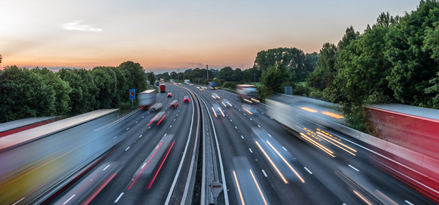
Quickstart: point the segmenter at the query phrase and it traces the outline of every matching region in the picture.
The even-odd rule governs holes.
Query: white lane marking
[[[129,128],[126,128],[126,130],[129,130]]]
[[[246,113],[243,114],[246,115]]]
[[[244,138],[241,134],[241,138],[244,139]]]
[[[267,176],[266,172],[262,169],[262,171],[265,177],[267,177]]]
[[[144,118],[146,116],[141,117]]]
[[[103,170],[105,171],[110,165],[107,165]]]
[[[235,126],[235,129],[237,129],[237,126]]]
[[[285,147],[281,147],[286,151],[288,151]]]
[[[228,114],[225,115],[228,116]]]
[[[118,137],[116,136],[112,139],[116,139]]]
[[[176,119],[173,120],[176,121]]]
[[[258,125],[259,128],[262,126]]]
[[[178,115],[179,114],[175,115],[178,116]]]
[[[361,170],[359,170],[353,166],[349,164],[347,165],[353,169],[358,172],[359,171]]]
[[[311,174],[313,173],[308,169],[309,168],[304,167],[306,171],[307,171]]]
[[[136,121],[136,125],[138,122],[139,121]]]
[[[410,205],[414,205],[414,204],[407,200],[405,200],[406,203]]]
[[[63,204],[67,204],[72,198],[76,196],[74,193],[70,198],[66,200]]]
[[[144,135],[140,135],[139,138],[140,138]]]
[[[169,126],[172,127],[172,125]]]
[[[147,163],[144,163],[141,168],[143,169],[146,164]]]
[[[229,121],[232,122],[232,120]]]
[[[124,150],[126,151],[131,147],[128,147]]]
[[[252,120],[252,118],[249,119]]]
[[[166,132],[164,135],[164,138],[167,134]]]
[[[124,192],[122,192],[114,202],[115,203],[117,203],[119,199],[123,196]]]
[[[268,135],[269,137],[273,137],[269,134]]]
[[[262,114],[264,114],[263,111]]]
[[[18,201],[13,204],[14,205],[18,204],[20,202],[26,198],[24,197],[22,198]]]
[[[253,152],[250,147],[249,150],[252,154]]]
[[[152,126],[148,127],[148,129],[152,128],[150,127]]]

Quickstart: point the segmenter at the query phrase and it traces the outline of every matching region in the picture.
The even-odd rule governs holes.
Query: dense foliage
[[[365,129],[364,113],[363,106],[370,104],[395,102],[417,106],[439,108],[439,26],[439,2],[433,0],[421,1],[416,10],[401,17],[393,17],[388,13],[383,13],[377,18],[377,22],[372,27],[368,25],[364,33],[360,34],[351,27],[347,29],[345,34],[337,46],[329,43],[324,44],[320,51],[316,69],[307,79],[307,86],[304,90],[303,94],[342,104],[345,108],[345,114],[353,126],[361,129]]]
[[[145,74],[142,67],[137,63],[128,61],[121,64],[117,67],[96,67],[91,70],[81,69],[62,69],[55,73],[45,68],[35,68],[31,70],[14,66],[7,67],[0,72],[0,122],[4,122],[24,118],[40,116],[65,115],[73,115],[88,112],[96,109],[122,107],[129,104],[128,89],[136,89],[137,93],[146,90],[146,81]]]

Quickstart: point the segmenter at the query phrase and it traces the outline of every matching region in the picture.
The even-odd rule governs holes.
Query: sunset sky
[[[3,57],[2,67],[10,65],[37,67],[64,67],[91,68],[95,66],[115,66],[128,60],[140,63],[148,71],[162,72],[197,67],[221,68],[227,66],[248,68],[252,66],[258,51],[279,47],[296,47],[307,53],[318,52],[324,42],[337,43],[343,35],[346,28],[351,25],[362,33],[367,24],[374,24],[379,14],[388,11],[392,15],[402,15],[416,9],[420,0],[316,0],[312,1],[296,0],[283,1],[253,0],[237,1],[223,0],[219,1],[207,0],[194,1],[176,0],[152,1],[136,0],[10,0],[0,2],[0,53]]]

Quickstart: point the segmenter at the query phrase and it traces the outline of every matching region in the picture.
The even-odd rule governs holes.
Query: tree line
[[[435,0],[421,1],[416,10],[401,16],[392,16],[388,13],[381,13],[373,26],[368,25],[362,35],[352,27],[347,28],[345,34],[338,44],[325,43],[320,50],[316,68],[306,80],[306,86],[299,85],[295,87],[296,94],[305,95],[344,105],[344,112],[353,127],[366,130],[365,114],[363,106],[368,104],[389,103],[398,103],[439,109],[439,3]]]
[[[76,115],[98,109],[117,108],[130,106],[128,89],[136,89],[136,92],[146,90],[146,80],[144,71],[140,64],[128,61],[116,67],[110,67],[98,66],[90,70],[84,69],[72,69],[64,68],[55,73],[47,68],[37,68],[30,69],[13,66],[7,67],[0,71],[0,122],[4,122],[24,118],[42,116],[67,115]]]

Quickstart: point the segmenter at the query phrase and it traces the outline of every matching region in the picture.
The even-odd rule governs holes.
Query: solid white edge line
[[[70,200],[76,196],[74,193],[71,197],[66,200],[63,204],[67,204]]]
[[[130,146],[126,148],[125,151],[127,151],[130,147]]]
[[[200,97],[200,100],[204,103],[206,108],[208,111],[209,116],[214,133],[216,145],[218,153],[218,160],[220,164],[222,181],[223,185],[223,191],[224,195],[225,205],[229,205],[229,202],[227,188],[226,181],[224,173],[223,163],[222,162],[221,151],[220,151],[218,139],[216,134],[215,127],[213,123],[213,120],[211,116],[210,111],[208,108],[206,103]]]
[[[117,203],[119,199],[123,196],[124,192],[122,192],[114,202],[115,203]]]
[[[303,168],[311,174],[313,173],[306,167]]]
[[[105,171],[110,165],[107,165],[103,170]]]
[[[252,154],[253,152],[250,147],[249,150]]]
[[[184,152],[182,157],[176,174],[172,184],[166,200],[164,204],[167,205],[169,204],[172,194],[174,189],[182,167],[184,159],[186,155],[190,140],[190,137],[192,132],[194,115],[195,106],[194,105],[193,101],[192,99],[193,110],[192,115],[191,126],[189,130],[189,133],[187,141]],[[177,115],[178,117],[178,114]]]

